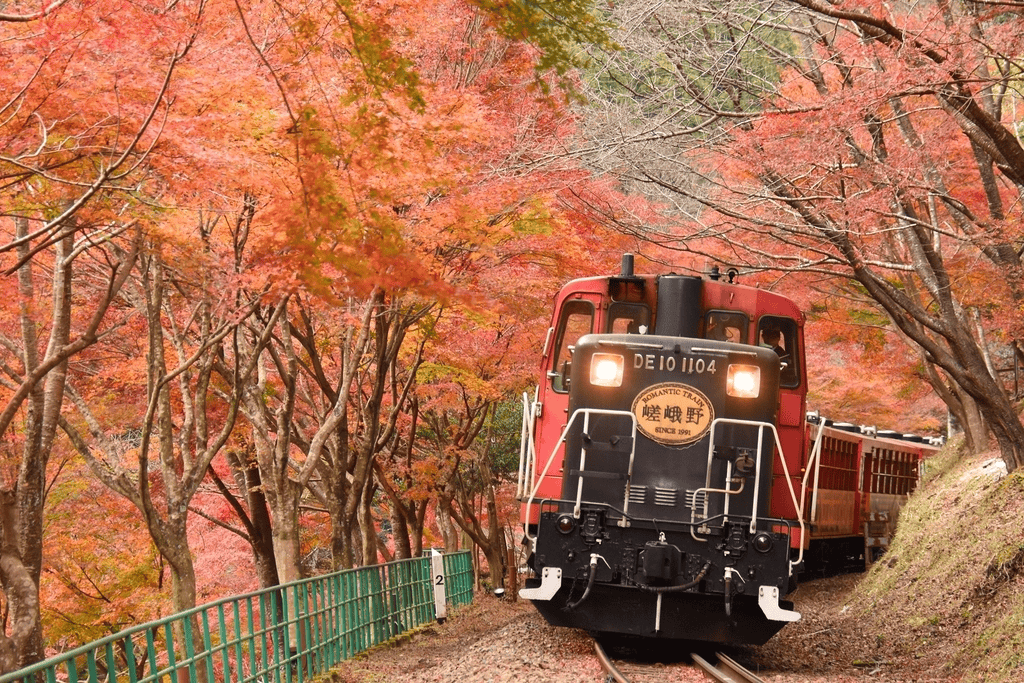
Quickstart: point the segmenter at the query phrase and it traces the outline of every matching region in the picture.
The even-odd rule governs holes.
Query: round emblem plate
[[[632,406],[632,411],[636,418],[640,432],[655,442],[668,446],[679,447],[698,441],[707,433],[714,418],[714,408],[708,397],[694,387],[679,383],[660,383],[649,388],[635,397]]]

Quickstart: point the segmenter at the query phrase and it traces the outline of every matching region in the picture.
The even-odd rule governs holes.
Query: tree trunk
[[[34,648],[30,645],[38,631],[39,615],[39,605],[38,588],[17,552],[13,552],[9,549],[1,549],[0,554],[0,580],[2,580],[11,615],[10,635],[0,632],[0,672],[7,674],[40,660],[29,660],[33,655]]]
[[[187,534],[187,509],[183,515],[171,514],[166,520],[151,515],[147,521],[151,537],[161,555],[167,562],[171,573],[172,601],[174,613],[188,612],[196,607],[197,588],[195,570]],[[184,657],[186,650],[186,634],[183,623],[179,620],[174,627],[174,649],[178,660]],[[206,649],[198,623],[193,615],[191,630],[191,647],[193,652],[201,652]],[[196,665],[197,680],[201,683],[206,683],[206,667]],[[188,669],[178,669],[178,680],[187,680]]]
[[[272,501],[271,513],[273,517],[273,541],[277,573],[281,583],[290,583],[302,579],[301,560],[300,533],[298,506],[302,489],[292,482],[288,481],[280,484]]]
[[[422,547],[422,515],[419,511],[423,505],[422,501],[419,506],[415,500],[406,500],[402,493],[393,486],[379,461],[375,461],[374,468],[376,479],[388,499],[390,507],[390,517],[395,550],[395,557],[399,559],[405,559],[418,556]]]
[[[20,509],[16,502],[15,491],[7,490],[0,493],[0,530],[2,537],[0,544],[0,576],[7,599],[11,622],[11,631],[9,637],[0,630],[0,672],[8,673],[41,660],[41,642],[37,643],[40,631],[40,615],[38,583],[33,579],[31,570],[23,561],[17,542],[20,523]]]
[[[363,566],[378,564],[378,551],[377,530],[371,507],[373,494],[375,490],[371,476],[364,486],[358,511],[359,528],[362,541],[361,552]]]
[[[231,467],[237,488],[243,492],[246,503],[244,509],[236,501],[230,491],[224,489],[222,493],[236,511],[247,531],[247,538],[251,547],[260,587],[265,588],[280,584],[276,566],[273,542],[273,528],[267,500],[254,450],[250,447],[243,452],[228,451],[226,459]],[[218,483],[219,489],[224,484]]]
[[[412,546],[411,551],[413,557],[418,557],[423,555],[423,546],[425,522],[428,501],[425,500],[418,503],[411,533],[412,537]]]
[[[49,278],[50,296],[41,296],[35,279],[28,219],[14,218],[14,234],[19,243],[15,251],[22,264],[16,271],[21,348],[15,351],[15,360],[6,366],[17,387],[0,413],[0,435],[16,428],[23,439],[20,456],[9,453],[11,463],[17,462],[17,477],[2,491],[3,553],[0,583],[7,596],[14,632],[2,645],[4,665],[12,660],[8,651],[14,646],[19,667],[39,662],[44,656],[38,589],[43,565],[43,539],[47,468],[65,399],[69,358],[97,342],[97,331],[112,301],[118,294],[136,258],[137,250],[122,252],[112,248],[105,255],[112,265],[106,282],[94,291],[81,288],[83,300],[98,292],[87,315],[87,323],[72,334],[72,310],[76,279],[76,256],[72,221],[60,227],[64,236],[52,244],[53,264]],[[49,336],[43,349],[39,331],[49,328]],[[19,428],[13,426],[18,419],[23,420]]]
[[[488,522],[487,545],[484,549],[487,555],[491,583],[493,588],[506,588],[506,577],[507,545],[503,525],[498,514],[494,487],[493,482],[486,489],[485,494]]]
[[[332,566],[336,570],[352,568],[352,555],[350,549],[349,536],[347,532],[347,525],[343,519],[342,510],[337,508],[329,511],[329,516],[331,523],[331,538]]]
[[[964,444],[969,453],[977,453],[984,449],[988,440],[988,431],[977,405],[975,401],[968,395],[955,383],[947,384],[939,374],[934,366],[919,348],[919,355],[929,383],[955,419],[957,423],[958,430],[964,434]],[[912,342],[907,341],[908,345],[914,346]]]
[[[985,420],[975,400],[954,384],[953,391],[955,398],[952,404],[959,410],[955,414],[965,437],[965,447],[972,453],[979,453],[988,449],[990,433]]]
[[[392,536],[394,543],[394,559],[408,559],[412,557],[412,550],[410,538],[410,528],[407,522],[404,506],[391,501],[390,510],[390,518],[392,529]]]
[[[507,550],[507,545],[504,540],[504,534],[500,534],[496,541],[485,550],[488,563],[490,583],[493,589],[502,588],[506,588],[507,569],[506,564],[508,555]]]
[[[444,504],[439,502],[436,509],[436,520],[443,539],[445,553],[453,553],[459,551],[459,531],[452,520],[451,514],[449,513],[450,503]]]
[[[264,588],[279,585],[280,581],[275,560],[273,536],[273,527],[269,509],[258,466],[254,459],[246,463],[245,478],[249,513],[252,525],[252,548],[260,587]]]
[[[326,509],[331,523],[331,561],[333,570],[347,569],[353,567],[353,555],[350,542],[351,534],[345,515],[346,502],[351,491],[347,476],[348,448],[348,431],[347,421],[343,420],[337,430],[337,437],[329,443],[319,471],[321,476],[319,482],[311,481],[308,487]]]

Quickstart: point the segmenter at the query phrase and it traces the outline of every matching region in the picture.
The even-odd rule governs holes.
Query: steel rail
[[[716,652],[717,664],[712,664],[696,653],[692,653],[691,658],[703,671],[709,678],[720,683],[764,683],[764,681],[726,655]]]
[[[628,679],[624,677],[620,671],[616,668],[601,646],[595,638],[594,643],[594,650],[602,666],[607,673],[609,677],[617,683],[629,683]]]

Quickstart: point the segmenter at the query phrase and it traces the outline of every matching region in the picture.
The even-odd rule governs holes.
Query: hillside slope
[[[922,484],[903,510],[892,547],[868,572],[803,583],[792,597],[804,617],[747,655],[753,664],[784,675],[779,680],[803,681],[806,675],[829,676],[829,680],[916,683],[983,681],[990,683],[1020,683],[1024,676],[1024,472],[1008,476],[995,452],[965,458],[955,442],[927,462]]]
[[[871,618],[884,650],[930,659],[939,652],[945,662],[945,673],[964,676],[964,680],[1024,681],[1024,472],[1007,475],[996,453],[964,458],[954,443],[926,464],[924,482],[902,513],[894,543],[888,554],[864,577],[851,599],[851,611]]]

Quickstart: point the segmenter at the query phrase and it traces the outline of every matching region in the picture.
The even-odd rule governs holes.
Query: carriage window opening
[[[743,313],[724,311],[709,311],[705,319],[705,338],[710,339],[735,343],[746,343],[747,332],[747,316]]]
[[[760,319],[758,327],[758,344],[764,347],[773,349],[779,356],[783,364],[780,377],[780,386],[792,389],[800,384],[800,369],[798,365],[799,355],[797,351],[798,329],[795,321],[789,318],[769,316],[765,316]]]
[[[572,349],[579,338],[593,331],[594,308],[591,302],[583,300],[573,300],[565,303],[562,310],[558,327],[554,367],[550,369],[554,372],[551,376],[552,387],[555,392],[566,393],[568,389],[564,382],[562,371],[566,363],[571,362]]]
[[[647,305],[617,302],[611,305],[608,310],[608,319],[606,327],[606,332],[620,334],[646,334],[650,329],[650,311]]]

